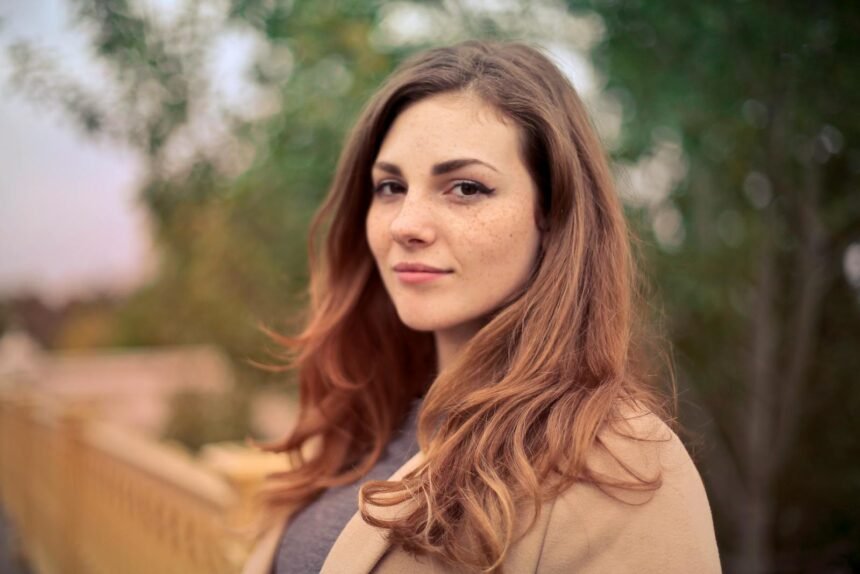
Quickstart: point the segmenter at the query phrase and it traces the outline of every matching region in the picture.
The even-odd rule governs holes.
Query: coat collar
[[[387,551],[389,546],[385,530],[367,524],[357,511],[346,525],[338,537],[328,555],[320,574],[368,574]],[[424,460],[424,456],[420,451],[396,471],[388,480],[397,481],[419,466]],[[404,509],[403,504],[391,507],[375,509],[374,514],[381,518],[393,518],[400,511]]]
[[[276,557],[278,546],[288,520],[289,515],[287,514],[280,520],[270,526],[256,541],[250,553],[244,562],[241,574],[269,574],[272,570],[272,566]]]
[[[359,512],[352,516],[336,540],[327,557],[320,574],[368,574],[388,550],[389,544],[384,530],[372,526],[364,522]],[[241,574],[270,574],[284,530],[289,521],[290,513],[286,515],[266,530],[256,543],[244,564]],[[424,454],[419,452],[398,469],[388,480],[394,481],[399,480],[422,464],[424,460]],[[396,506],[377,510],[375,514],[383,519],[393,517],[402,506]]]

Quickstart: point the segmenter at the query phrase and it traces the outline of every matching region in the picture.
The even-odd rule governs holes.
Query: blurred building
[[[124,349],[81,352],[45,352],[36,341],[23,331],[9,331],[0,338],[0,389],[12,387],[33,391],[88,406],[100,417],[153,436],[160,435],[170,415],[170,400],[177,392],[197,392],[211,394],[227,393],[234,387],[234,375],[226,357],[215,346],[201,345],[124,350]]]

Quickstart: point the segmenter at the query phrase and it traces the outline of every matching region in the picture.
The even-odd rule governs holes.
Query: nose
[[[390,225],[390,230],[393,240],[405,247],[412,248],[432,244],[436,238],[436,230],[433,219],[431,207],[424,200],[420,198],[418,193],[413,192],[405,195],[397,213]]]

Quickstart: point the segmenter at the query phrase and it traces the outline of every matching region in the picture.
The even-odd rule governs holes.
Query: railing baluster
[[[0,503],[21,536],[24,553],[37,574],[88,574],[172,572],[179,574],[205,574],[238,572],[250,542],[240,534],[259,510],[253,500],[253,491],[264,475],[286,465],[275,458],[257,454],[239,446],[215,445],[206,448],[200,460],[172,447],[100,421],[82,409],[34,395],[23,396],[0,392]]]

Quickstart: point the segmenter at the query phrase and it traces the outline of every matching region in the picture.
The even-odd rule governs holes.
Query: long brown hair
[[[617,418],[622,404],[634,404],[667,419],[666,408],[638,357],[633,304],[637,283],[629,233],[602,146],[572,85],[540,50],[521,43],[471,41],[423,52],[404,62],[365,107],[344,148],[330,191],[311,227],[311,299],[307,326],[297,338],[270,334],[291,352],[300,387],[300,416],[292,435],[268,449],[287,453],[299,462],[293,470],[270,477],[268,492],[272,506],[306,503],[326,488],[358,480],[375,464],[414,398],[426,392],[419,420],[418,440],[426,460],[403,480],[369,482],[362,487],[359,506],[366,522],[388,529],[391,541],[412,552],[431,555],[464,569],[489,571],[499,568],[524,521],[534,520],[542,502],[578,481],[602,482],[588,467],[585,455],[601,442],[597,431]],[[509,305],[496,312],[444,372],[436,373],[433,334],[412,331],[401,323],[382,283],[365,238],[365,218],[371,197],[371,165],[392,122],[407,106],[431,95],[466,90],[486,100],[520,128],[522,156],[539,191],[546,239],[533,276]],[[409,500],[411,510],[391,521],[377,518],[372,509]],[[302,457],[302,447],[316,442],[312,456]],[[641,479],[644,486],[657,488],[660,480]],[[522,507],[535,509],[523,516]]]

